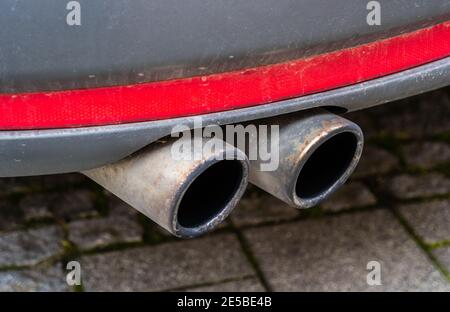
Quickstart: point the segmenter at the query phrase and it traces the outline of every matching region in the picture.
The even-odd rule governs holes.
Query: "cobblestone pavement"
[[[0,291],[100,291],[104,290],[145,291],[179,290],[200,291],[359,291],[420,291],[425,290],[450,291],[450,87],[412,98],[348,115],[350,119],[359,122],[365,133],[367,142],[363,158],[353,178],[337,193],[319,207],[304,211],[294,210],[260,190],[250,186],[241,203],[223,227],[204,237],[192,240],[180,240],[170,236],[122,202],[80,174],[75,174],[22,178],[0,179]],[[78,287],[69,287],[66,282],[66,263],[77,259],[81,264],[83,284]],[[377,260],[381,265],[381,286],[367,285],[367,263]]]

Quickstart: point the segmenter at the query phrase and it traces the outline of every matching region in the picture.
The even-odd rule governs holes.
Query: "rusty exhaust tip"
[[[212,164],[206,168],[191,180],[184,193],[180,198],[175,218],[176,223],[175,227],[178,235],[184,237],[189,237],[196,236],[213,228],[219,224],[231,211],[235,206],[243,194],[245,190],[248,172],[247,164],[239,160],[223,160]]]
[[[335,186],[352,166],[353,162],[357,161],[356,154],[357,156],[358,138],[353,132],[342,132],[330,137],[322,143],[313,151],[300,170],[295,187],[295,195],[298,201],[309,202],[309,205],[313,205],[322,199],[323,195],[333,192]]]
[[[285,115],[258,121],[259,125],[267,124],[279,126],[279,137],[275,145],[278,146],[279,156],[279,165],[274,171],[262,171],[261,160],[250,159],[250,176],[249,181],[290,205],[297,208],[309,208],[321,202],[343,185],[357,166],[362,153],[364,140],[362,131],[359,126],[348,120],[322,109],[314,109],[294,114]],[[267,137],[267,146],[273,146],[272,137]],[[263,143],[260,139],[255,144]]]
[[[194,155],[200,155],[199,158],[178,159],[174,156],[172,147],[176,146],[177,139],[169,138],[158,142],[154,143],[132,156],[116,163],[82,172],[177,237],[188,238],[198,236],[212,230],[223,221],[237,204],[244,192],[248,182],[249,164],[245,153],[223,141],[216,139],[215,149],[209,150],[203,150],[203,146],[210,140],[203,139],[203,144],[194,144]]]
[[[137,153],[116,163],[82,172],[87,176],[176,236],[186,238],[198,236],[212,230],[224,220],[237,204],[244,193],[248,180],[249,164],[244,152],[221,140],[216,139],[215,149],[203,151],[203,147],[210,140],[202,139],[203,143],[199,145],[194,144],[194,155],[201,156],[187,159],[177,159],[173,154],[173,148],[178,139],[171,138],[154,143]]]

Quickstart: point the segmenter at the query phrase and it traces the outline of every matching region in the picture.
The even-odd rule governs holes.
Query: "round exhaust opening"
[[[310,156],[302,168],[298,176],[295,190],[298,197],[304,199],[312,199],[322,194],[334,185],[348,169],[351,164],[356,152],[358,141],[356,135],[350,132],[343,132],[333,136],[319,146]]]
[[[191,183],[181,199],[178,209],[177,220],[180,226],[187,228],[194,228],[202,225],[206,223],[222,212],[227,206],[230,201],[236,194],[242,182],[243,176],[243,168],[242,163],[238,160],[223,160],[212,165],[204,171]]]

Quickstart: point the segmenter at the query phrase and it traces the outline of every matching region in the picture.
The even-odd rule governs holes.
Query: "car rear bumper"
[[[227,124],[284,114],[306,109],[325,106],[342,108],[347,111],[362,109],[418,94],[450,85],[450,56],[443,59],[424,65],[383,77],[345,87],[292,99],[252,107],[196,116],[127,124],[76,128],[39,130],[0,131],[0,177],[36,175],[80,171],[96,167],[119,160],[127,156],[158,139],[170,134],[173,127],[182,124],[192,128],[196,120],[201,117],[203,127],[209,124]]]

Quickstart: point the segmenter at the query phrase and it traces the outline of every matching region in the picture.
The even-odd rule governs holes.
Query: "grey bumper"
[[[24,131],[0,131],[0,177],[21,176],[60,173],[84,170],[96,167],[119,160],[160,138],[169,135],[173,126],[183,124],[192,127],[195,119],[191,117],[111,126],[90,127],[71,129]],[[328,106],[340,107],[350,111],[366,108],[450,85],[450,57],[441,60],[388,76],[362,83],[338,89],[294,99],[242,109],[200,116],[204,127],[208,124],[226,124],[278,115],[315,107]]]

